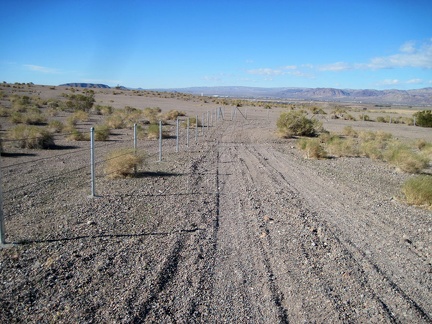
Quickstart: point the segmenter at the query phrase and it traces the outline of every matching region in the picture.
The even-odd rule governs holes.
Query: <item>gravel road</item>
[[[50,171],[62,170],[62,181],[37,181],[44,176],[33,165],[11,163],[5,174],[5,207],[7,240],[18,244],[0,251],[0,323],[32,322],[45,323],[141,323],[145,322],[252,323],[349,322],[432,323],[432,212],[404,205],[399,199],[399,187],[407,177],[383,163],[363,158],[347,158],[306,161],[294,147],[294,140],[280,140],[275,137],[273,126],[266,119],[222,121],[201,136],[198,142],[176,154],[168,151],[161,163],[151,154],[147,167],[136,178],[114,181],[98,177],[98,198],[88,198],[88,169],[76,169],[87,162],[78,154],[58,157],[50,165]],[[22,174],[33,176],[35,180],[31,187],[17,188]]]

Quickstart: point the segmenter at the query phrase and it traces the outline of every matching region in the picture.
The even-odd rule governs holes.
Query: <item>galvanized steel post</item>
[[[159,121],[159,162],[163,161],[162,160],[162,121]]]
[[[2,188],[2,184],[1,167],[0,169],[0,244],[3,245],[5,244],[5,238],[4,223],[3,204]]]
[[[95,197],[96,196],[95,191],[95,154],[94,135],[94,127],[91,127],[90,132],[90,136],[91,156],[91,197]]]

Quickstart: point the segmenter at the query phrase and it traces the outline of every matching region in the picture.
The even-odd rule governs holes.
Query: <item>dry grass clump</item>
[[[303,138],[298,141],[298,148],[305,152],[305,158],[310,159],[321,159],[327,157],[327,153],[324,149],[319,139],[315,138],[311,139]]]
[[[386,161],[393,165],[403,172],[412,173],[420,173],[423,169],[427,167],[429,163],[429,159],[422,155],[415,152],[408,146],[397,142],[395,142],[386,149],[383,155]]]
[[[135,172],[138,167],[143,164],[144,160],[144,155],[139,155],[134,153],[133,149],[124,149],[120,150],[116,150],[109,153],[107,157],[104,170],[107,177],[111,179],[131,177]]]
[[[329,155],[336,157],[355,157],[359,156],[359,152],[357,143],[354,138],[346,138],[346,139],[338,137],[334,137],[331,141],[327,143],[326,147],[326,151],[327,151]]]
[[[9,130],[7,133],[7,139],[11,141],[12,145],[19,148],[38,149],[47,149],[51,148],[55,146],[54,138],[51,132],[47,129],[42,127],[22,125],[17,125]]]
[[[159,117],[161,110],[159,107],[156,107],[152,108],[148,107],[143,110],[143,115],[146,120],[151,124],[156,124],[160,118]]]
[[[403,184],[402,188],[402,192],[404,195],[407,203],[410,204],[420,206],[424,206],[430,209],[432,208],[432,176],[428,175],[422,175],[409,179]]]
[[[96,125],[94,128],[94,137],[95,141],[105,141],[109,139],[110,133],[110,129],[108,126],[108,125],[103,124],[101,125]]]
[[[342,132],[342,135],[350,137],[358,137],[358,135],[357,131],[354,130],[352,126],[345,126]]]
[[[163,119],[166,120],[176,120],[178,117],[182,116],[186,116],[186,113],[182,111],[174,110],[170,110],[163,115]]]
[[[145,131],[146,137],[146,138],[151,140],[155,140],[159,138],[159,133],[160,131],[159,124],[150,124]],[[165,130],[162,126],[162,138],[168,138],[169,136],[169,134],[167,130]]]
[[[72,141],[90,141],[90,134],[89,132],[85,132],[85,133],[78,130],[78,129],[74,127],[71,129],[72,128],[68,128],[68,133],[67,140]]]
[[[50,132],[55,133],[61,133],[63,130],[65,126],[64,125],[61,121],[57,120],[51,120],[48,125],[48,128]]]
[[[110,115],[105,119],[105,123],[109,128],[114,129],[118,129],[131,127],[135,124],[137,124],[141,121],[143,114],[141,110],[128,106],[123,109],[117,109]]]

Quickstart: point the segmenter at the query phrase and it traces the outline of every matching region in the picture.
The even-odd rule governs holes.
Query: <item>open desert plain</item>
[[[11,323],[374,323],[432,323],[432,213],[430,209],[407,204],[401,191],[402,184],[413,176],[383,161],[360,156],[307,159],[297,145],[299,138],[280,138],[277,133],[276,121],[282,112],[302,108],[309,112],[316,106],[326,113],[314,114],[328,132],[340,133],[344,130],[384,132],[405,143],[432,142],[432,129],[412,125],[363,120],[366,113],[374,121],[378,116],[411,117],[417,107],[379,107],[375,105],[296,102],[281,104],[171,93],[118,89],[92,89],[95,101],[87,119],[75,120],[75,128],[54,133],[54,144],[47,149],[20,148],[7,134],[16,124],[11,117],[15,102],[26,96],[27,104],[47,117],[37,127],[54,127],[53,119],[65,125],[69,122],[75,107],[65,104],[72,95],[90,96],[89,89],[27,84],[1,84],[1,133],[3,141],[1,172],[5,244],[0,250],[0,323]],[[134,130],[130,123],[111,129],[108,139],[94,142],[95,182],[91,175],[91,144],[85,138],[91,127],[105,123],[117,110],[133,112],[141,133],[136,142],[136,151],[145,154],[145,160],[131,177],[112,179],[105,169],[114,150],[134,149]],[[145,108],[160,108],[159,117],[172,110],[183,112],[178,131],[176,121],[165,118],[161,152],[159,141],[145,136],[149,123]],[[331,117],[334,111],[349,113],[352,120]],[[186,129],[187,118],[197,117],[201,123]],[[72,135],[78,132],[84,134],[81,141]],[[430,165],[422,172],[431,173]]]

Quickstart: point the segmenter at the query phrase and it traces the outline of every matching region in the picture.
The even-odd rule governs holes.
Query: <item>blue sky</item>
[[[319,0],[213,1],[172,0],[114,1],[15,0],[3,2],[0,14],[0,82],[32,82],[36,84],[56,85],[69,82],[89,82],[152,89],[197,86],[314,87],[389,89],[409,89],[432,87],[432,0],[367,0],[323,1]]]

